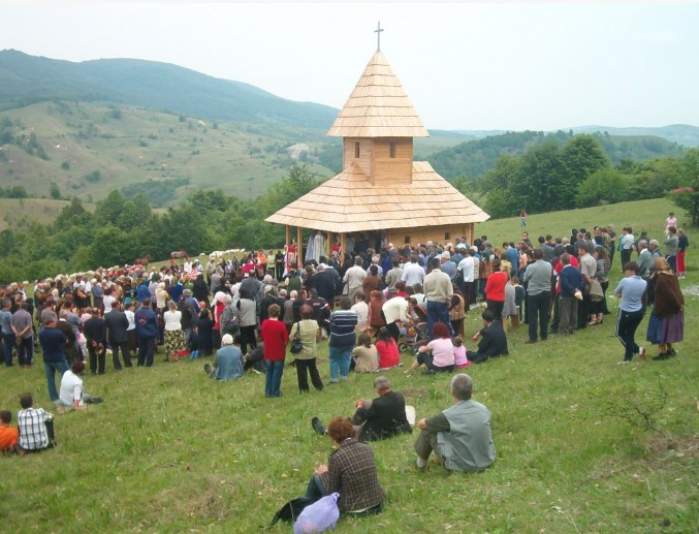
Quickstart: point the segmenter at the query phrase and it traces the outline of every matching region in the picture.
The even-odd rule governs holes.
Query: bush
[[[88,182],[93,183],[99,182],[102,178],[101,173],[99,170],[95,170],[90,173],[86,175],[85,175],[84,179]]]
[[[593,206],[605,203],[613,203],[622,201],[627,199],[627,192],[629,181],[628,177],[616,169],[608,167],[592,173],[579,185],[576,197],[576,202],[579,207]]]

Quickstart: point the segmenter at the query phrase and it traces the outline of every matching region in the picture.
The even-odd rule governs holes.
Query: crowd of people
[[[404,396],[394,391],[385,375],[375,379],[377,399],[357,402],[353,418],[337,417],[326,428],[314,417],[312,428],[331,437],[336,448],[327,465],[317,466],[303,501],[309,505],[334,492],[339,492],[338,508],[349,515],[380,512],[384,498],[368,442],[420,429],[415,448],[418,468],[425,468],[431,454],[448,471],[479,471],[491,465],[495,458],[488,408],[472,400],[473,381],[459,370],[509,354],[507,334],[527,323],[528,343],[546,342],[550,334],[574,335],[577,330],[602,325],[608,313],[609,272],[618,251],[624,276],[613,291],[619,300],[617,334],[624,348],[623,363],[646,354],[634,337],[647,309],[651,311],[646,339],[659,348],[655,360],[672,358],[683,335],[683,299],[678,280],[683,277],[688,240],[670,213],[662,242],[624,227],[618,237],[612,227],[574,230],[566,237],[541,236],[533,243],[525,230],[518,243],[506,242],[497,247],[484,235],[470,243],[461,238],[452,243],[396,247],[387,242],[381,250],[364,249],[345,254],[337,252],[306,262],[303,269],[290,268],[281,250],[272,266],[260,263],[263,252],[209,262],[205,267],[197,262],[172,263],[156,270],[136,265],[36,281],[32,288],[18,282],[0,289],[3,358],[6,366],[32,367],[35,348],[40,344],[49,396],[59,411],[77,409],[102,400],[86,393],[83,376],[87,365],[92,374],[106,374],[108,357],[114,373],[131,366],[153,367],[159,345],[166,360],[216,355],[203,369],[214,380],[238,379],[248,371],[265,374],[265,397],[279,397],[289,353],[300,393],[325,390],[318,366],[321,339],[328,339],[329,385],[344,383],[352,372],[384,372],[403,365],[401,354],[412,353],[414,359],[404,373],[455,373],[449,385],[455,404],[434,417],[408,422]],[[33,406],[31,395],[22,395],[17,420],[18,431],[11,426],[12,413],[0,411],[0,447],[28,452],[51,447],[55,442],[52,413]],[[470,336],[465,331],[465,317],[474,311],[480,315],[483,326]]]

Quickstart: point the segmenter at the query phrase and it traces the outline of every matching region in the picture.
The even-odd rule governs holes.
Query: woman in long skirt
[[[664,258],[656,258],[655,273],[651,279],[654,297],[653,308],[648,327],[647,340],[654,344],[658,345],[659,352],[652,360],[664,360],[676,355],[676,352],[672,345],[683,340],[683,311],[684,301],[677,278]]]

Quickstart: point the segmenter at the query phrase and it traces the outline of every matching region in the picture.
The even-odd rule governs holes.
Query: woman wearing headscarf
[[[683,340],[683,313],[684,299],[677,278],[665,258],[658,257],[655,263],[655,272],[649,282],[653,291],[647,292],[653,297],[653,308],[648,327],[647,338],[651,343],[658,345],[659,352],[652,360],[664,360],[676,355],[673,344]]]

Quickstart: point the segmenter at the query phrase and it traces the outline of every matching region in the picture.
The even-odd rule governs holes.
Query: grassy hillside
[[[188,69],[167,63],[130,59],[103,59],[78,63],[28,55],[14,50],[0,51],[0,109],[14,108],[40,101],[58,99],[84,101],[107,101],[196,116],[213,120],[256,121],[279,123],[297,127],[322,129],[329,126],[338,111],[333,108],[313,103],[295,102],[278,97],[251,85],[240,82],[219,79]]]
[[[69,204],[70,201],[49,199],[36,199],[32,198],[22,199],[12,199],[0,198],[0,231],[10,228],[17,228],[34,222],[42,224],[47,224],[53,222],[64,207]],[[94,204],[84,203],[83,206],[90,211],[94,210]]]
[[[670,211],[678,213],[681,227],[687,227],[689,222],[670,200],[663,198],[654,199],[620,203],[594,207],[532,215],[528,216],[526,228],[521,229],[519,217],[496,219],[477,225],[475,234],[486,235],[494,245],[499,246],[504,241],[518,241],[522,231],[527,231],[533,242],[539,235],[570,236],[572,228],[584,228],[590,230],[596,225],[603,226],[614,225],[619,234],[623,226],[631,226],[637,236],[642,231],[647,231],[649,236],[661,237],[664,230],[664,221]]]
[[[554,336],[547,342],[526,346],[524,328],[510,334],[511,355],[467,370],[475,380],[475,398],[489,406],[498,458],[493,467],[482,474],[447,474],[433,465],[424,474],[414,471],[413,435],[371,444],[387,499],[385,513],[373,518],[341,519],[337,532],[433,533],[438,532],[660,532],[685,533],[699,530],[699,436],[697,432],[697,387],[699,364],[694,348],[699,342],[699,298],[687,296],[685,341],[678,345],[679,357],[663,362],[637,362],[626,366],[616,365],[623,354],[614,333],[614,315],[607,317],[603,325],[576,333],[573,338]],[[233,383],[214,383],[201,372],[202,362],[162,363],[162,353],[153,369],[129,369],[86,378],[87,390],[106,399],[85,412],[56,416],[58,448],[24,458],[2,458],[0,516],[7,531],[43,530],[68,531],[171,531],[250,532],[264,528],[284,501],[302,494],[315,464],[328,461],[329,441],[311,433],[309,418],[351,414],[355,399],[372,397],[372,375],[352,375],[347,384],[326,387],[322,393],[298,394],[293,368],[285,368],[282,400],[265,400],[263,376],[249,375]],[[645,215],[657,234],[666,205],[659,201],[604,208],[530,217],[530,227],[561,231],[593,221],[638,225]],[[447,394],[448,376],[406,375],[400,369],[386,373],[422,417],[436,414],[451,403]],[[37,365],[30,371],[1,368],[0,408],[16,410],[18,394],[31,390],[39,406],[49,407],[43,370]],[[516,239],[520,228],[511,220],[478,226],[499,239]],[[689,253],[689,278],[681,283],[685,289],[699,285],[697,255]],[[321,346],[320,368],[324,381],[328,376],[327,347]],[[468,314],[466,332],[478,328],[477,313]],[[649,429],[636,409],[651,416]],[[403,354],[404,365],[410,365],[413,357]],[[641,339],[647,323],[647,317],[638,332]],[[271,532],[288,532],[288,527],[280,526]]]
[[[44,102],[0,113],[0,186],[23,185],[32,195],[49,196],[50,183],[56,183],[64,195],[98,200],[109,191],[127,186],[148,188],[143,183],[153,179],[159,181],[161,191],[170,190],[161,203],[172,203],[194,188],[221,188],[242,197],[254,197],[287,172],[293,161],[287,152],[287,147],[300,140],[308,141],[311,148],[317,146],[320,138],[312,131],[281,127],[271,129],[258,125],[203,120],[131,107],[91,103]],[[311,168],[321,175],[330,174],[328,170],[310,162]]]

